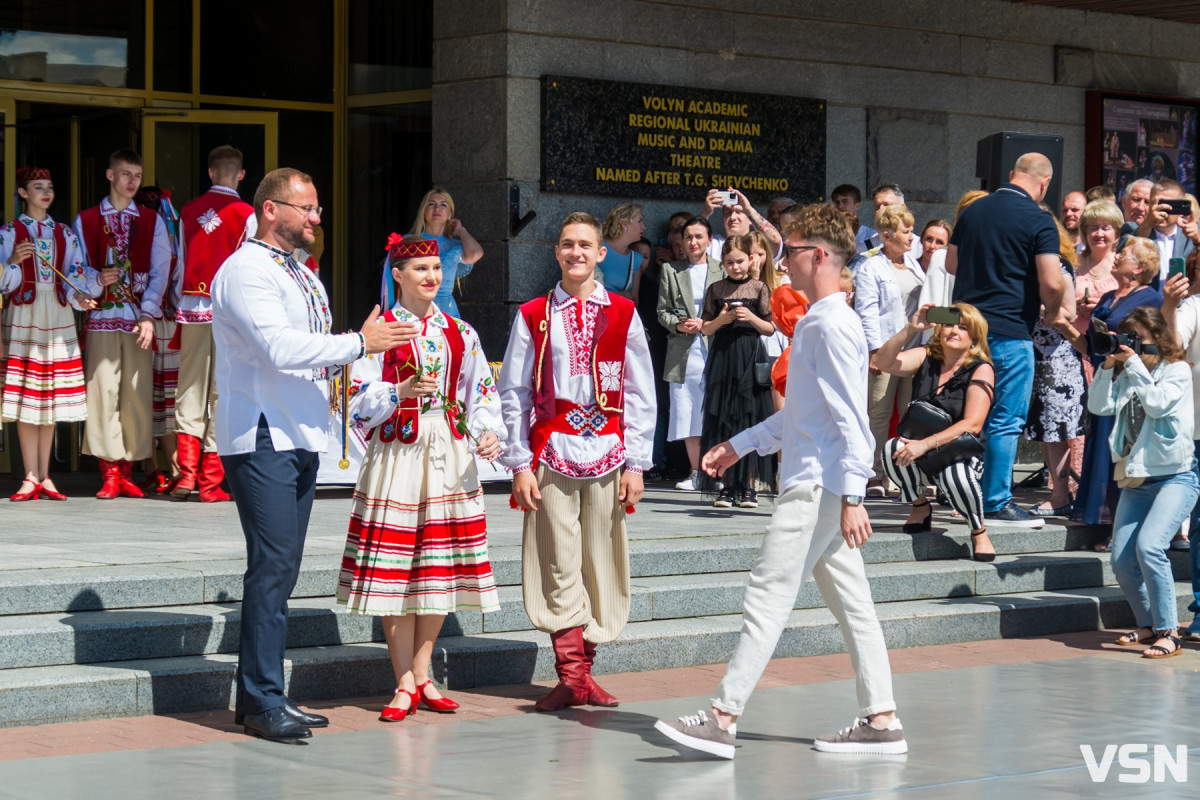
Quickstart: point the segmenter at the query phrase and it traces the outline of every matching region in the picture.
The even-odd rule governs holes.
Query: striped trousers
[[[885,472],[891,480],[899,486],[902,500],[910,503],[922,496],[925,486],[932,479],[950,501],[951,506],[969,522],[972,531],[983,528],[983,499],[980,481],[983,470],[982,460],[976,456],[965,462],[953,463],[937,475],[927,476],[913,463],[905,467],[898,466],[894,459],[895,452],[902,444],[899,438],[892,438],[885,443],[882,464]]]
[[[539,465],[536,476],[542,498],[538,510],[526,512],[523,526],[522,575],[524,607],[535,628],[548,633],[582,626],[586,641],[599,645],[616,639],[628,621],[631,599],[629,559],[624,510],[618,501],[620,468],[598,478],[573,479]]]

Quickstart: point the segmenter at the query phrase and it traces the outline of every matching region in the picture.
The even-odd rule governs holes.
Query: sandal
[[[1157,638],[1155,633],[1150,627],[1142,627],[1128,633],[1122,635],[1115,640],[1116,644],[1124,646],[1133,646]],[[1141,635],[1141,631],[1147,631],[1146,635]]]
[[[913,511],[924,508],[929,508],[928,512],[922,520],[918,522],[905,522],[902,527],[902,532],[908,534],[913,534],[931,530],[932,510],[929,500],[925,499],[923,503],[915,503],[912,507]]]
[[[1182,651],[1182,641],[1178,636],[1171,633],[1163,632],[1158,637],[1168,639],[1174,644],[1173,649],[1168,650],[1162,645],[1156,644],[1149,647],[1142,653],[1142,657],[1154,659],[1167,658],[1179,655]]]

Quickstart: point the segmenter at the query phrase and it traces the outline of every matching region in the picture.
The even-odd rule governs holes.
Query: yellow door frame
[[[15,186],[16,135],[14,127],[8,127],[3,138],[4,142],[3,153],[3,169],[0,173],[0,186],[6,187]],[[15,100],[9,97],[0,96],[0,125],[11,126],[16,122]],[[15,219],[16,215],[14,192],[3,191],[3,217],[5,221]]]
[[[146,174],[155,175],[156,144],[157,126],[161,124],[183,123],[192,124],[224,124],[261,125],[264,133],[264,174],[276,168],[278,159],[278,115],[274,112],[218,110],[178,108],[144,107],[142,111],[142,155]]]

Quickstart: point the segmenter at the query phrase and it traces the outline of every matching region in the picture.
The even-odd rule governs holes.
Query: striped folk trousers
[[[539,465],[536,476],[542,498],[538,511],[525,512],[522,557],[523,598],[526,612],[535,628],[548,633],[582,626],[586,641],[599,645],[616,639],[628,621],[631,598],[629,560],[624,511],[618,500],[621,469],[597,478],[572,479]]]
[[[924,488],[932,479],[949,500],[953,509],[967,519],[973,531],[983,528],[983,499],[980,481],[983,470],[982,459],[975,457],[966,462],[953,463],[937,475],[927,476],[913,463],[905,467],[898,466],[894,459],[895,452],[903,443],[897,438],[892,438],[885,443],[883,457],[883,467],[889,478],[900,487],[902,501],[911,503],[923,495]]]

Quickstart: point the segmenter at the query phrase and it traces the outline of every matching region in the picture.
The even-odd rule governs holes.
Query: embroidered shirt
[[[55,242],[55,226],[62,229],[65,248],[60,269],[72,285],[86,294],[85,256],[81,245],[73,230],[64,224],[55,222],[50,218],[40,221],[22,213],[17,219],[0,227],[0,293],[7,294],[17,289],[23,282],[23,269],[21,265],[12,263],[12,253],[15,246],[15,225],[20,224],[25,226],[35,246],[36,279],[39,290],[54,291],[53,286],[58,278],[50,266],[56,263]],[[83,310],[74,297],[75,292],[69,284],[65,289],[69,303],[78,310]]]

